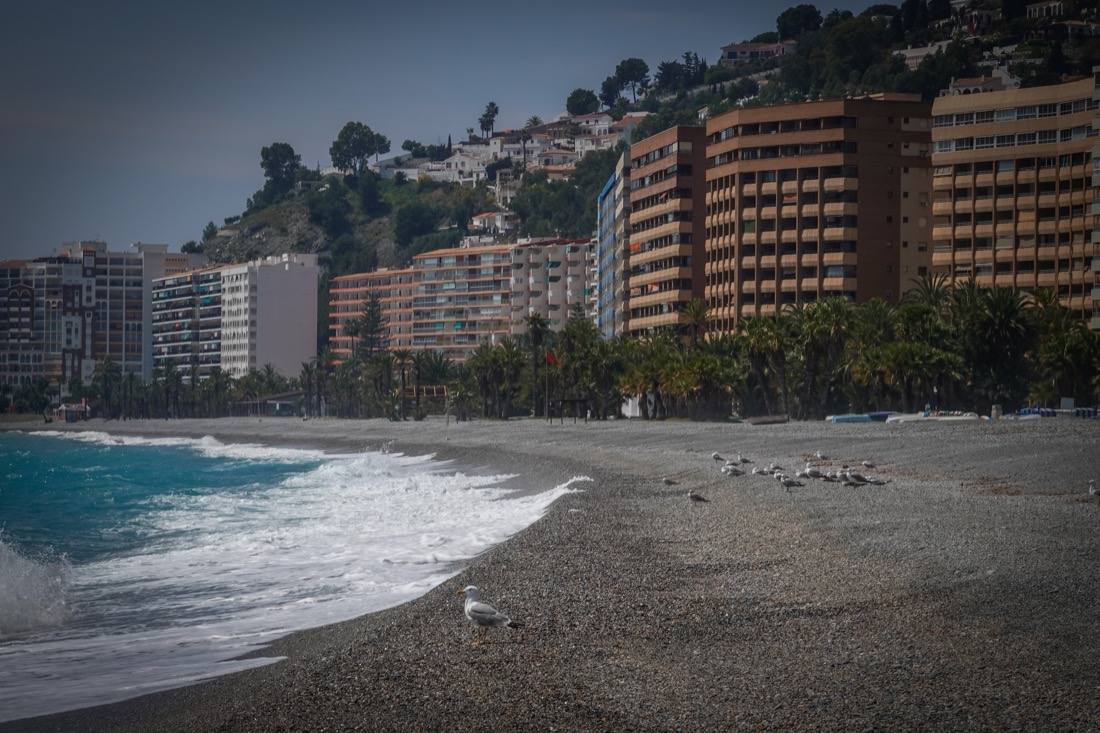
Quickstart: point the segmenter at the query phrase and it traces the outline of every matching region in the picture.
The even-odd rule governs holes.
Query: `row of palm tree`
[[[446,410],[460,419],[475,415],[502,420],[517,415],[575,415],[603,419],[619,415],[624,399],[636,399],[641,418],[723,419],[731,415],[787,414],[795,419],[816,419],[835,412],[934,408],[988,411],[995,403],[1010,411],[1026,404],[1054,405],[1063,396],[1090,405],[1100,394],[1100,338],[1047,291],[1025,296],[1006,289],[983,290],[970,283],[950,287],[944,278],[928,276],[918,281],[897,306],[876,300],[857,305],[838,297],[785,308],[777,314],[742,319],[734,333],[708,333],[709,313],[699,300],[686,305],[682,330],[657,332],[643,338],[603,339],[580,307],[574,309],[562,331],[554,332],[539,314],[526,318],[526,334],[479,346],[462,366],[440,352],[375,349],[376,323],[363,326],[349,358],[339,361],[329,350],[302,366],[297,378],[285,379],[269,366],[234,380],[216,368],[204,381],[169,365],[146,384],[109,360],[99,363],[91,385],[70,384],[70,394],[92,397],[110,417],[212,417],[236,413],[266,395],[300,391],[303,415],[404,420]],[[446,387],[446,397],[424,397],[428,385]]]
[[[603,418],[617,414],[624,398],[636,398],[642,418],[683,417],[711,420],[732,415],[785,414],[797,419],[813,419],[837,412],[884,410],[912,411],[926,407],[988,411],[994,403],[1009,411],[1027,404],[1054,405],[1060,397],[1072,397],[1080,404],[1092,404],[1100,394],[1100,338],[1048,290],[1028,296],[1005,288],[981,289],[971,282],[952,288],[943,277],[927,276],[918,281],[897,306],[876,299],[858,306],[840,297],[787,307],[775,315],[744,318],[732,334],[707,334],[708,314],[704,303],[694,300],[684,309],[685,325],[679,333],[660,332],[638,339],[601,340],[592,322],[576,309],[561,333],[551,333],[537,316],[529,317],[527,337],[479,347],[466,365],[484,417],[542,413],[548,395],[555,413],[563,411]]]

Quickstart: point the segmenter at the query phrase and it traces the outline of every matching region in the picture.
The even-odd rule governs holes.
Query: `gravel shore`
[[[394,440],[394,451],[434,454],[462,465],[518,473],[526,490],[548,488],[578,474],[595,480],[559,500],[542,520],[476,559],[452,581],[403,606],[287,637],[262,652],[286,661],[117,704],[2,724],[0,731],[583,730],[875,729],[1100,730],[1100,505],[1086,496],[1088,478],[1100,478],[1100,422],[1064,419],[992,424],[831,425],[818,423],[761,426],[641,421],[554,425],[532,420],[469,423],[243,419],[89,423],[77,427],[111,432],[218,437],[223,440],[361,450]],[[792,470],[818,449],[839,463],[873,459],[887,486],[851,488],[817,482],[787,494],[769,477],[722,478],[709,454],[742,452],[760,464],[774,459]],[[528,625],[520,630],[494,630],[488,642],[474,649],[456,590],[470,582],[481,587],[485,599]],[[687,501],[689,488],[710,498],[709,504]]]

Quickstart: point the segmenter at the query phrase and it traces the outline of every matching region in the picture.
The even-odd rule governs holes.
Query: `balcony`
[[[848,178],[830,178],[824,179],[824,190],[829,191],[858,190],[858,178],[846,177]]]

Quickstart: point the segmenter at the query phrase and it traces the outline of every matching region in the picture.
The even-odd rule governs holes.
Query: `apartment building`
[[[452,248],[422,253],[414,257],[412,267],[417,271],[412,304],[412,347],[417,350],[440,350],[459,363],[464,362],[480,342],[495,343],[511,333],[511,244]]]
[[[81,241],[64,245],[58,251],[58,256],[82,263],[84,277],[93,279],[94,301],[90,339],[93,358],[97,360],[109,359],[120,365],[123,372],[136,374],[146,380],[152,375],[151,295],[153,280],[199,267],[207,262],[205,255],[194,253],[169,252],[167,244],[134,243],[129,251],[110,251],[103,241]]]
[[[1054,288],[1063,304],[1084,318],[1095,312],[1094,229],[1094,119],[1097,108],[1095,79],[1025,89],[939,97],[933,103],[933,269],[956,283],[973,279],[980,287],[1006,286],[1022,292]]]
[[[595,308],[596,325],[604,339],[610,339],[625,334],[628,262],[629,220],[629,184],[630,162],[629,154],[625,152],[616,163],[615,168],[597,199],[597,298]]]
[[[18,385],[41,377],[62,385],[63,392],[71,379],[91,380],[98,362],[110,359],[125,371],[146,378],[153,371],[150,303],[153,278],[206,262],[202,255],[167,252],[167,245],[135,244],[130,251],[109,251],[105,242],[87,241],[63,245],[55,256],[0,263],[0,383]]]
[[[661,132],[631,146],[629,179],[630,223],[629,260],[626,332],[638,336],[659,328],[686,329],[686,317],[681,313],[688,302],[703,295],[704,193],[702,173],[705,161],[705,132],[702,127],[678,126]]]
[[[336,277],[330,282],[329,319],[329,345],[335,360],[341,362],[351,357],[359,337],[347,333],[346,325],[366,314],[372,294],[378,298],[384,331],[380,348],[387,350],[403,350],[413,348],[412,319],[412,305],[417,271],[411,268],[381,268],[373,272],[352,274]]]
[[[858,302],[879,298],[894,302],[930,265],[931,214],[930,203],[930,106],[914,95],[880,94],[865,97],[732,110],[708,121],[706,129],[705,214],[705,294],[712,332],[732,331],[742,317],[776,313],[784,307],[835,296]]]
[[[1093,279],[1091,296],[1092,300],[1092,317],[1089,326],[1094,330],[1100,331],[1100,137],[1097,142],[1092,151],[1092,195],[1091,204],[1093,219],[1091,236],[1092,252],[1093,257],[1091,267],[1093,275]],[[1093,107],[1100,110],[1100,66],[1093,67]],[[1093,122],[1093,132],[1100,130],[1100,112]]]
[[[298,375],[302,363],[315,357],[317,336],[317,286],[319,271],[316,255],[286,254],[243,263],[196,271],[158,279],[153,282],[151,314],[155,367],[162,369],[171,364],[184,374],[185,381],[206,378],[216,367],[235,379],[270,364],[283,376]]]
[[[518,336],[528,333],[526,318],[536,314],[541,315],[548,323],[550,330],[559,332],[568,321],[572,307],[580,305],[586,313],[590,312],[590,276],[594,266],[596,242],[590,239],[553,239],[522,242],[511,248],[511,335]]]

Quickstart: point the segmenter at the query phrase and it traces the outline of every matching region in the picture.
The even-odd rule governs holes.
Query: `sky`
[[[774,17],[787,5],[745,0],[613,0],[530,4],[489,0],[479,3],[267,0],[231,2],[67,2],[5,0],[0,21],[0,258],[48,255],[66,240],[103,239],[119,250],[136,241],[180,244],[200,237],[203,224],[241,213],[246,198],[262,185],[258,150],[274,141],[290,142],[307,166],[328,165],[328,147],[345,121],[359,120],[389,137],[395,152],[406,137],[430,143],[462,138],[491,99],[500,107],[497,128],[517,127],[533,114],[548,119],[563,111],[565,98],[575,86],[596,89],[621,58],[639,55],[653,68],[691,49],[713,63],[722,45],[774,29]],[[818,5],[859,11],[872,3],[841,1]]]

